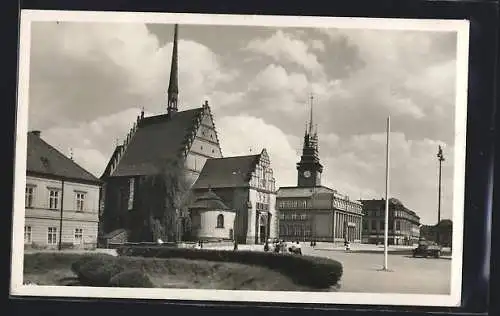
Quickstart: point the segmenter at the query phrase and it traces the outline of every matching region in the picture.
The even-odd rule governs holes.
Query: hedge
[[[124,271],[117,274],[111,278],[109,282],[109,286],[114,287],[120,287],[141,288],[150,288],[154,287],[154,285],[146,274],[140,271],[136,270],[131,270],[129,271]]]
[[[104,287],[109,286],[110,280],[116,275],[125,270],[125,267],[117,263],[116,258],[109,256],[85,256],[73,263],[71,268],[78,278],[81,285],[86,286],[99,286]]]
[[[247,251],[235,251],[181,248],[142,247],[137,246],[133,247],[122,247],[117,249],[119,256],[134,256],[164,258],[179,258],[195,260],[203,260],[221,262],[229,262],[261,266],[281,273],[289,277],[297,284],[319,289],[325,289],[338,284],[343,272],[343,268],[340,262],[330,259],[321,257],[305,256],[301,256],[289,254],[281,254],[265,252]]]

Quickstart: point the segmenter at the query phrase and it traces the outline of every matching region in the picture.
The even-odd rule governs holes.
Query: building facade
[[[310,119],[304,137],[302,153],[300,160],[297,164],[297,187],[280,187],[277,193],[277,202],[279,213],[279,238],[286,240],[296,240],[307,241],[314,240],[321,241],[338,242],[347,240],[351,242],[361,242],[362,220],[362,205],[358,201],[354,201],[334,190],[321,185],[321,178],[323,167],[319,160],[318,139],[317,131],[313,131],[312,99]]]
[[[235,212],[233,231],[227,238],[233,237],[238,243],[251,244],[263,244],[268,238],[278,238],[278,218],[276,212],[276,201],[275,180],[268,153],[264,148],[259,155],[240,156],[208,159],[198,179],[192,187],[193,193],[198,196],[203,195],[210,191],[217,195],[226,206]]]
[[[191,234],[195,240],[214,240],[218,241],[225,240],[234,240],[234,226],[236,214],[235,210],[225,205],[221,198],[214,193],[210,188],[206,193],[199,196],[194,203],[189,206],[189,211],[191,222]]]
[[[153,241],[154,237],[148,231],[147,219],[143,226],[144,231],[137,231],[137,221],[145,221],[144,214],[153,209],[165,208],[161,204],[163,197],[145,197],[141,192],[147,191],[147,179],[170,169],[181,170],[182,181],[187,187],[182,194],[183,203],[174,209],[170,209],[172,221],[168,222],[169,241],[181,239],[186,230],[186,221],[189,203],[194,202],[186,192],[198,177],[207,159],[223,157],[211,111],[207,101],[199,108],[182,111],[178,111],[178,66],[177,45],[178,29],[176,24],[174,34],[173,51],[167,99],[167,114],[145,117],[143,111],[121,144],[116,147],[101,178],[104,183],[101,196],[102,214],[102,235],[116,237],[116,231],[128,236],[119,236],[119,240],[138,241]]]
[[[452,221],[448,219],[445,219],[440,221],[438,225],[422,225],[420,228],[420,237],[426,240],[430,241],[434,241],[445,247],[452,247],[452,243],[453,225]]]
[[[25,190],[25,213],[24,240],[25,246],[36,248],[91,248],[96,247],[97,242],[99,219],[99,201],[100,181],[95,177],[43,140],[39,131],[28,132],[26,185]]]
[[[389,216],[388,243],[392,245],[412,245],[418,242],[420,235],[420,217],[413,211],[404,206],[399,200],[392,198],[389,201]],[[363,242],[373,244],[384,243],[385,225],[385,199],[371,200],[362,200],[364,216]]]

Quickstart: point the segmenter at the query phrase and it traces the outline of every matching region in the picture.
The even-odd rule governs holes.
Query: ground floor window
[[[32,240],[32,227],[30,226],[24,226],[24,243],[27,244],[31,244]]]
[[[48,230],[48,243],[49,245],[53,245],[57,244],[57,227],[49,227]]]
[[[74,243],[77,244],[82,244],[83,242],[83,229],[81,228],[77,228],[75,229],[74,238]]]

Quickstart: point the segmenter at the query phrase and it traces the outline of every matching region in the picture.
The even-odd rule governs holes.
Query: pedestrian
[[[296,241],[295,250],[294,252],[297,254],[302,255],[301,249],[301,245],[300,245],[299,241]]]
[[[348,240],[346,238],[344,242],[345,250],[348,251],[350,250],[350,244]]]

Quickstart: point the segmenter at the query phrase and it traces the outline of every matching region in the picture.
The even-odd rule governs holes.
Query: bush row
[[[105,256],[88,255],[80,258],[71,265],[71,270],[76,274],[81,285],[85,286],[108,287],[132,287],[147,288],[154,287],[148,276],[141,271],[132,269],[128,269],[124,262],[120,262],[114,257],[105,255]]]
[[[338,284],[343,272],[342,264],[335,260],[319,257],[284,254],[250,251],[236,251],[182,248],[143,247],[145,246],[127,247],[126,246],[117,249],[118,254],[122,256],[134,256],[164,258],[179,258],[195,260],[203,260],[221,262],[229,262],[261,266],[281,273],[289,277],[297,284],[319,289],[325,289]]]

